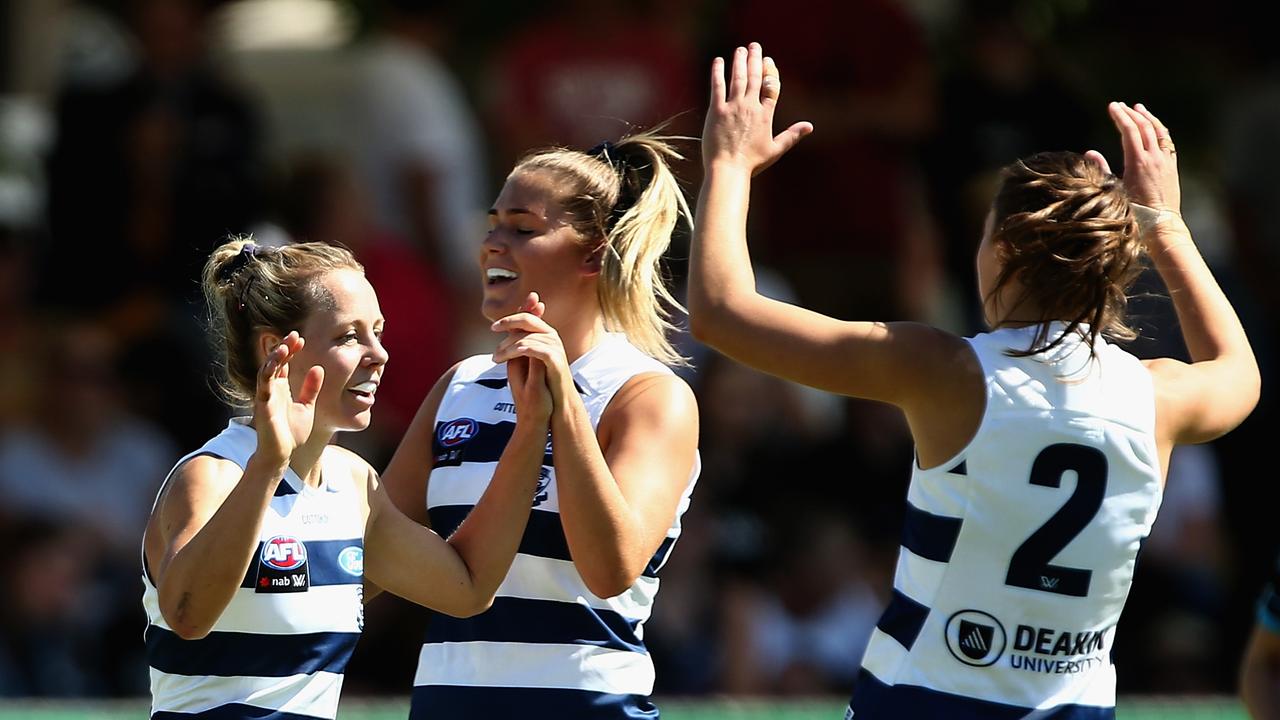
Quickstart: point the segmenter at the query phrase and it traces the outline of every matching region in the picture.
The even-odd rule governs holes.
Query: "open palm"
[[[308,369],[297,399],[293,398],[289,382],[289,362],[306,344],[296,331],[291,333],[269,353],[257,380],[254,414],[258,437],[258,452],[269,454],[275,459],[284,461],[310,437],[314,425],[315,403],[323,383],[323,369],[317,365]]]

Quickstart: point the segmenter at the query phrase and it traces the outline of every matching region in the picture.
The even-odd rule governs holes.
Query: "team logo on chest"
[[[453,447],[466,442],[474,437],[478,430],[478,424],[475,420],[468,418],[459,418],[442,425],[438,431],[438,442],[443,447]]]
[[[949,618],[944,631],[948,648],[956,659],[965,664],[976,667],[987,667],[998,661],[1004,652],[1007,639],[1003,625],[993,616],[982,611],[969,609],[956,612]]]
[[[260,553],[255,593],[281,593],[306,591],[309,586],[309,569],[307,563],[307,551],[304,543],[292,535],[276,535],[264,542]]]

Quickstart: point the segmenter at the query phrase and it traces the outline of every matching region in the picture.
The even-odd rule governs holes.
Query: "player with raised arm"
[[[1256,404],[1260,388],[1257,364],[1236,313],[1212,277],[1180,216],[1176,151],[1167,129],[1145,107],[1113,103],[1107,108],[1123,143],[1125,177],[1114,176],[1100,153],[1043,152],[1014,162],[1003,170],[975,261],[982,305],[990,331],[966,339],[920,323],[837,320],[757,294],[745,237],[751,177],[775,161],[814,128],[799,122],[775,137],[771,124],[782,85],[775,64],[754,44],[736,51],[727,83],[722,60],[714,61],[703,149],[705,169],[691,258],[689,309],[694,336],[745,365],[829,391],[894,404],[904,412],[915,442],[916,454],[892,598],[869,642],[848,718],[1113,718],[1116,692],[1111,649],[1140,545],[1157,513],[1171,447],[1211,440],[1238,426]],[[1146,255],[1169,288],[1192,363],[1164,358],[1142,362],[1109,341],[1134,337],[1124,321],[1126,294]],[[839,222],[838,202],[832,202],[832,222]]]

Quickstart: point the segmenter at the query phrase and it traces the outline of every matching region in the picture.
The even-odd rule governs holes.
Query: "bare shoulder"
[[[605,415],[621,412],[634,412],[639,409],[645,412],[657,412],[662,415],[669,416],[690,414],[696,423],[696,399],[692,390],[684,380],[673,373],[655,371],[642,373],[631,378],[617,391],[606,410]]]
[[[229,494],[243,475],[243,470],[234,462],[225,458],[205,454],[192,457],[175,468],[165,488],[163,502],[170,496],[201,497],[206,496],[219,502]]]
[[[672,434],[696,439],[699,426],[697,402],[693,391],[683,379],[669,372],[643,372],[631,378],[617,391],[602,415],[598,428],[598,436],[603,447],[608,447],[620,433],[627,434],[638,431],[644,434]]]

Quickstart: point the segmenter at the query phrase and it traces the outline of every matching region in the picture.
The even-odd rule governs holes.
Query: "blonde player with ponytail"
[[[667,339],[667,307],[676,305],[663,282],[659,263],[678,221],[689,221],[689,208],[667,163],[678,156],[662,137],[646,132],[583,151],[555,149],[530,154],[516,165],[489,213],[491,229],[480,246],[478,274],[484,293],[482,310],[501,338],[494,353],[463,360],[440,379],[427,398],[384,477],[399,508],[446,536],[465,517],[491,479],[494,463],[512,430],[507,376],[543,371],[553,404],[546,455],[530,519],[516,559],[489,610],[467,621],[433,616],[420,654],[411,718],[502,717],[610,718],[658,716],[649,698],[655,670],[644,646],[642,629],[658,588],[657,573],[671,552],[698,473],[696,404],[689,387],[668,368],[683,361]]]

